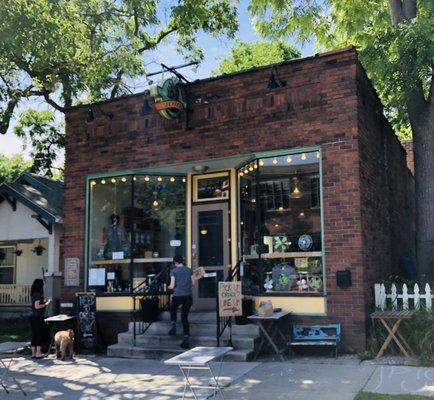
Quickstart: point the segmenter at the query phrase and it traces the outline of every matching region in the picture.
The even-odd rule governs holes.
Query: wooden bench
[[[291,346],[311,346],[315,345],[320,346],[335,346],[335,356],[337,359],[338,353],[338,344],[341,338],[341,324],[329,324],[327,325],[293,325],[292,330],[292,337]]]

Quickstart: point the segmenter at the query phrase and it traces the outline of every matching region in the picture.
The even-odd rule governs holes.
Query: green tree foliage
[[[225,35],[232,36],[237,29],[236,7],[231,0],[182,0],[176,1],[133,0],[1,0],[0,5],[0,132],[5,133],[18,103],[24,98],[39,97],[60,112],[83,99],[91,101],[115,97],[129,92],[128,81],[145,73],[146,51],[155,49],[165,38],[171,36],[176,39],[178,50],[186,56],[198,58],[203,56],[195,41],[197,32],[202,31],[212,35]]]
[[[433,1],[418,1],[417,16],[405,18],[395,23],[389,3],[403,3],[398,0],[365,1],[339,0],[312,1],[308,0],[291,0],[283,2],[279,0],[252,0],[250,10],[256,18],[256,27],[263,36],[278,38],[294,35],[302,42],[314,37],[319,50],[330,50],[351,45],[356,46],[363,65],[372,80],[386,110],[388,118],[401,138],[411,138],[411,130],[406,100],[406,90],[419,84],[422,91],[427,101],[431,83],[434,48],[434,34]],[[415,1],[404,1],[404,3],[414,3],[414,15],[416,15]]]
[[[221,61],[217,70],[213,71],[213,75],[230,73],[270,64],[276,63],[300,57],[301,53],[289,43],[280,41],[270,42],[260,42],[250,43],[237,40],[234,45],[229,56]]]
[[[30,171],[33,162],[23,159],[25,158],[20,154],[16,154],[9,157],[0,153],[0,183],[4,181],[9,182],[13,182],[17,178],[24,172]]]
[[[359,52],[359,56],[385,107],[386,115],[401,138],[412,136],[414,144],[417,221],[417,253],[419,273],[422,278],[434,278],[434,188],[432,182],[434,174],[434,81],[433,77],[434,57],[434,2],[430,0],[390,0],[368,1],[342,0],[251,0],[250,11],[254,17],[258,31],[266,37],[278,38],[294,36],[302,42],[314,37],[320,50],[337,48],[354,44]]]
[[[64,142],[65,138],[63,125],[56,122],[54,113],[49,110],[40,111],[29,108],[20,114],[17,122],[14,128],[14,133],[24,140],[25,146],[30,144],[31,149],[30,154],[33,160],[30,171],[52,177],[61,178],[63,174],[62,169],[55,166],[58,155],[64,147]]]

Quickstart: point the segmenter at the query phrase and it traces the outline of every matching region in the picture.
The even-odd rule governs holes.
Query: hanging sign
[[[219,316],[242,316],[242,299],[241,282],[237,281],[238,282],[219,282],[218,291],[219,289]]]
[[[79,270],[80,262],[79,258],[65,258],[64,263],[64,285],[67,286],[79,286]]]
[[[160,82],[150,88],[150,95],[154,97],[154,108],[163,118],[170,119],[178,118],[187,105],[186,96],[185,92],[179,81],[175,78],[171,77]]]
[[[95,353],[96,349],[96,300],[95,293],[87,292],[82,293],[76,293],[76,300],[78,323],[78,346],[80,350],[87,352]]]

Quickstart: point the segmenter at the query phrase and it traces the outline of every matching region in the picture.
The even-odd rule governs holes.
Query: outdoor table
[[[77,317],[73,316],[70,316],[65,314],[61,314],[46,318],[43,320],[50,325],[50,345],[46,355],[49,355],[51,351],[54,344],[54,339],[55,333],[59,330],[65,330],[68,325],[68,324],[72,324],[73,320]]]
[[[376,311],[369,316],[373,319],[379,319],[386,329],[388,331],[388,335],[378,353],[376,357],[377,358],[381,357],[393,338],[401,351],[405,356],[409,358],[414,355],[414,354],[407,342],[398,330],[401,323],[404,319],[410,319],[414,313],[411,311]]]
[[[269,316],[265,316],[253,315],[246,317],[255,322],[259,327],[264,336],[261,336],[261,341],[254,356],[255,360],[264,346],[268,342],[282,361],[284,361],[283,353],[289,348],[290,344],[290,337],[282,332],[281,328],[286,319],[291,315],[291,311],[281,311],[275,312]],[[281,348],[278,347],[275,340],[276,335],[279,335],[283,341],[283,344]]]
[[[213,389],[213,394],[206,397],[207,398],[213,396],[213,400],[218,392],[221,398],[224,399],[221,386],[220,386],[218,381],[220,376],[223,358],[229,352],[234,349],[231,347],[196,347],[165,361],[165,364],[172,365],[176,365],[179,367],[184,378],[184,388],[182,400],[185,398],[187,387],[189,388],[196,400],[199,399],[198,398],[194,389]],[[194,385],[190,380],[190,372],[193,370],[209,370],[213,384],[207,385]],[[212,361],[220,359],[218,374],[214,374],[210,364]]]
[[[0,363],[4,370],[0,376],[0,383],[4,390],[8,393],[10,392],[7,388],[6,383],[7,377],[13,380],[25,396],[26,393],[21,386],[10,370],[10,368],[16,356],[17,351],[29,345],[29,342],[5,342],[0,344]],[[9,361],[4,362],[3,358],[9,358]]]

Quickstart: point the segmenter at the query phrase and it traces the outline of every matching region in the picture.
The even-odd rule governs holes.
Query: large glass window
[[[315,151],[260,159],[242,167],[239,171],[240,199],[240,212],[241,216],[240,227],[241,252],[248,265],[247,269],[251,272],[252,285],[258,293],[307,292],[322,292],[324,279],[322,261],[321,216],[319,166],[319,152]]]
[[[125,291],[129,292],[158,272],[170,262],[175,254],[184,254],[185,242],[185,178],[172,176],[135,175],[95,179],[90,182],[90,228],[88,285],[100,291],[114,292]]]

